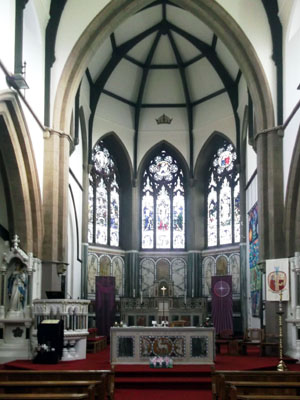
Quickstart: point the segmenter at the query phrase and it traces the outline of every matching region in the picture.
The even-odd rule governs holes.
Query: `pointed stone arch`
[[[138,168],[138,181],[140,181],[144,170],[147,164],[150,160],[153,155],[163,149],[167,150],[170,154],[171,155],[176,158],[180,165],[183,170],[185,176],[185,180],[189,175],[189,168],[187,163],[184,157],[180,151],[173,145],[167,141],[166,140],[162,140],[151,147],[146,153],[142,159]]]
[[[131,160],[127,149],[122,141],[119,137],[115,132],[112,131],[105,134],[98,139],[104,142],[107,148],[117,163],[121,179],[124,186],[127,186],[131,184],[133,177],[133,169]]]
[[[228,13],[216,2],[209,0],[174,0],[175,3],[189,11],[209,26],[229,49],[239,65],[245,77],[254,105],[256,116],[256,123],[258,131],[269,128],[274,126],[274,112],[270,89],[264,71],[254,48],[240,27]],[[153,0],[113,0],[95,17],[83,33],[71,51],[61,75],[55,98],[53,112],[53,124],[55,129],[68,132],[73,102],[82,77],[95,51],[117,26],[140,9],[150,4]]]
[[[300,251],[300,184],[299,186],[300,178],[300,126],[298,132],[298,133],[291,162],[286,195],[286,201],[284,221],[284,226],[286,242],[286,256],[290,257],[294,256],[294,253]]]
[[[0,94],[0,118],[1,146],[0,150],[1,170],[6,187],[6,191],[5,195],[7,200],[9,219],[9,230],[10,236],[18,234],[21,243],[20,246],[27,252],[32,252],[37,258],[42,258],[43,225],[41,196],[37,169],[30,137],[18,98],[13,92],[8,91]]]

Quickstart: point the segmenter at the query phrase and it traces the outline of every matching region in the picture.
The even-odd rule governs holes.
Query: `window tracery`
[[[144,172],[142,181],[141,222],[141,247],[144,249],[185,249],[185,200],[184,179],[183,172],[178,163],[178,161],[164,150],[163,150],[150,161]]]
[[[224,140],[223,146],[219,147],[213,156],[209,169],[209,176],[207,188],[207,247],[236,243],[240,242],[240,198],[239,175],[235,162],[237,157],[233,145]]]
[[[119,195],[118,172],[112,157],[101,140],[95,146],[92,153],[92,167],[89,176],[89,201],[88,224],[88,239],[89,243],[94,243],[104,245],[119,246],[119,228],[120,208]]]

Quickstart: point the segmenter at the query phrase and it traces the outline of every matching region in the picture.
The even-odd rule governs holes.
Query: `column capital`
[[[283,125],[279,125],[277,126],[273,126],[275,127],[268,128],[256,133],[254,137],[254,141],[256,141],[260,135],[263,135],[271,133],[277,133],[279,137],[283,137],[284,135],[284,127]]]
[[[74,142],[73,141],[70,135],[62,131],[55,130],[51,128],[47,127],[45,127],[44,133],[43,135],[44,139],[50,139],[51,136],[55,135],[61,138],[65,138],[69,140],[70,143]]]

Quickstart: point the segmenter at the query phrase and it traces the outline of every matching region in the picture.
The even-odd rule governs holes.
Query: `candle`
[[[135,287],[133,290],[133,297],[135,297]]]
[[[143,295],[141,290],[140,295],[140,301],[142,305],[143,302]]]

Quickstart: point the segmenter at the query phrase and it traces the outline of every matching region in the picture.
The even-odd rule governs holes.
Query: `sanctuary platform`
[[[111,352],[111,364],[149,364],[149,359],[156,356],[172,358],[174,364],[203,364],[210,365],[214,364],[215,354],[215,332],[214,328],[180,327],[174,327],[170,328],[164,327],[112,327],[111,332],[110,346]]]

